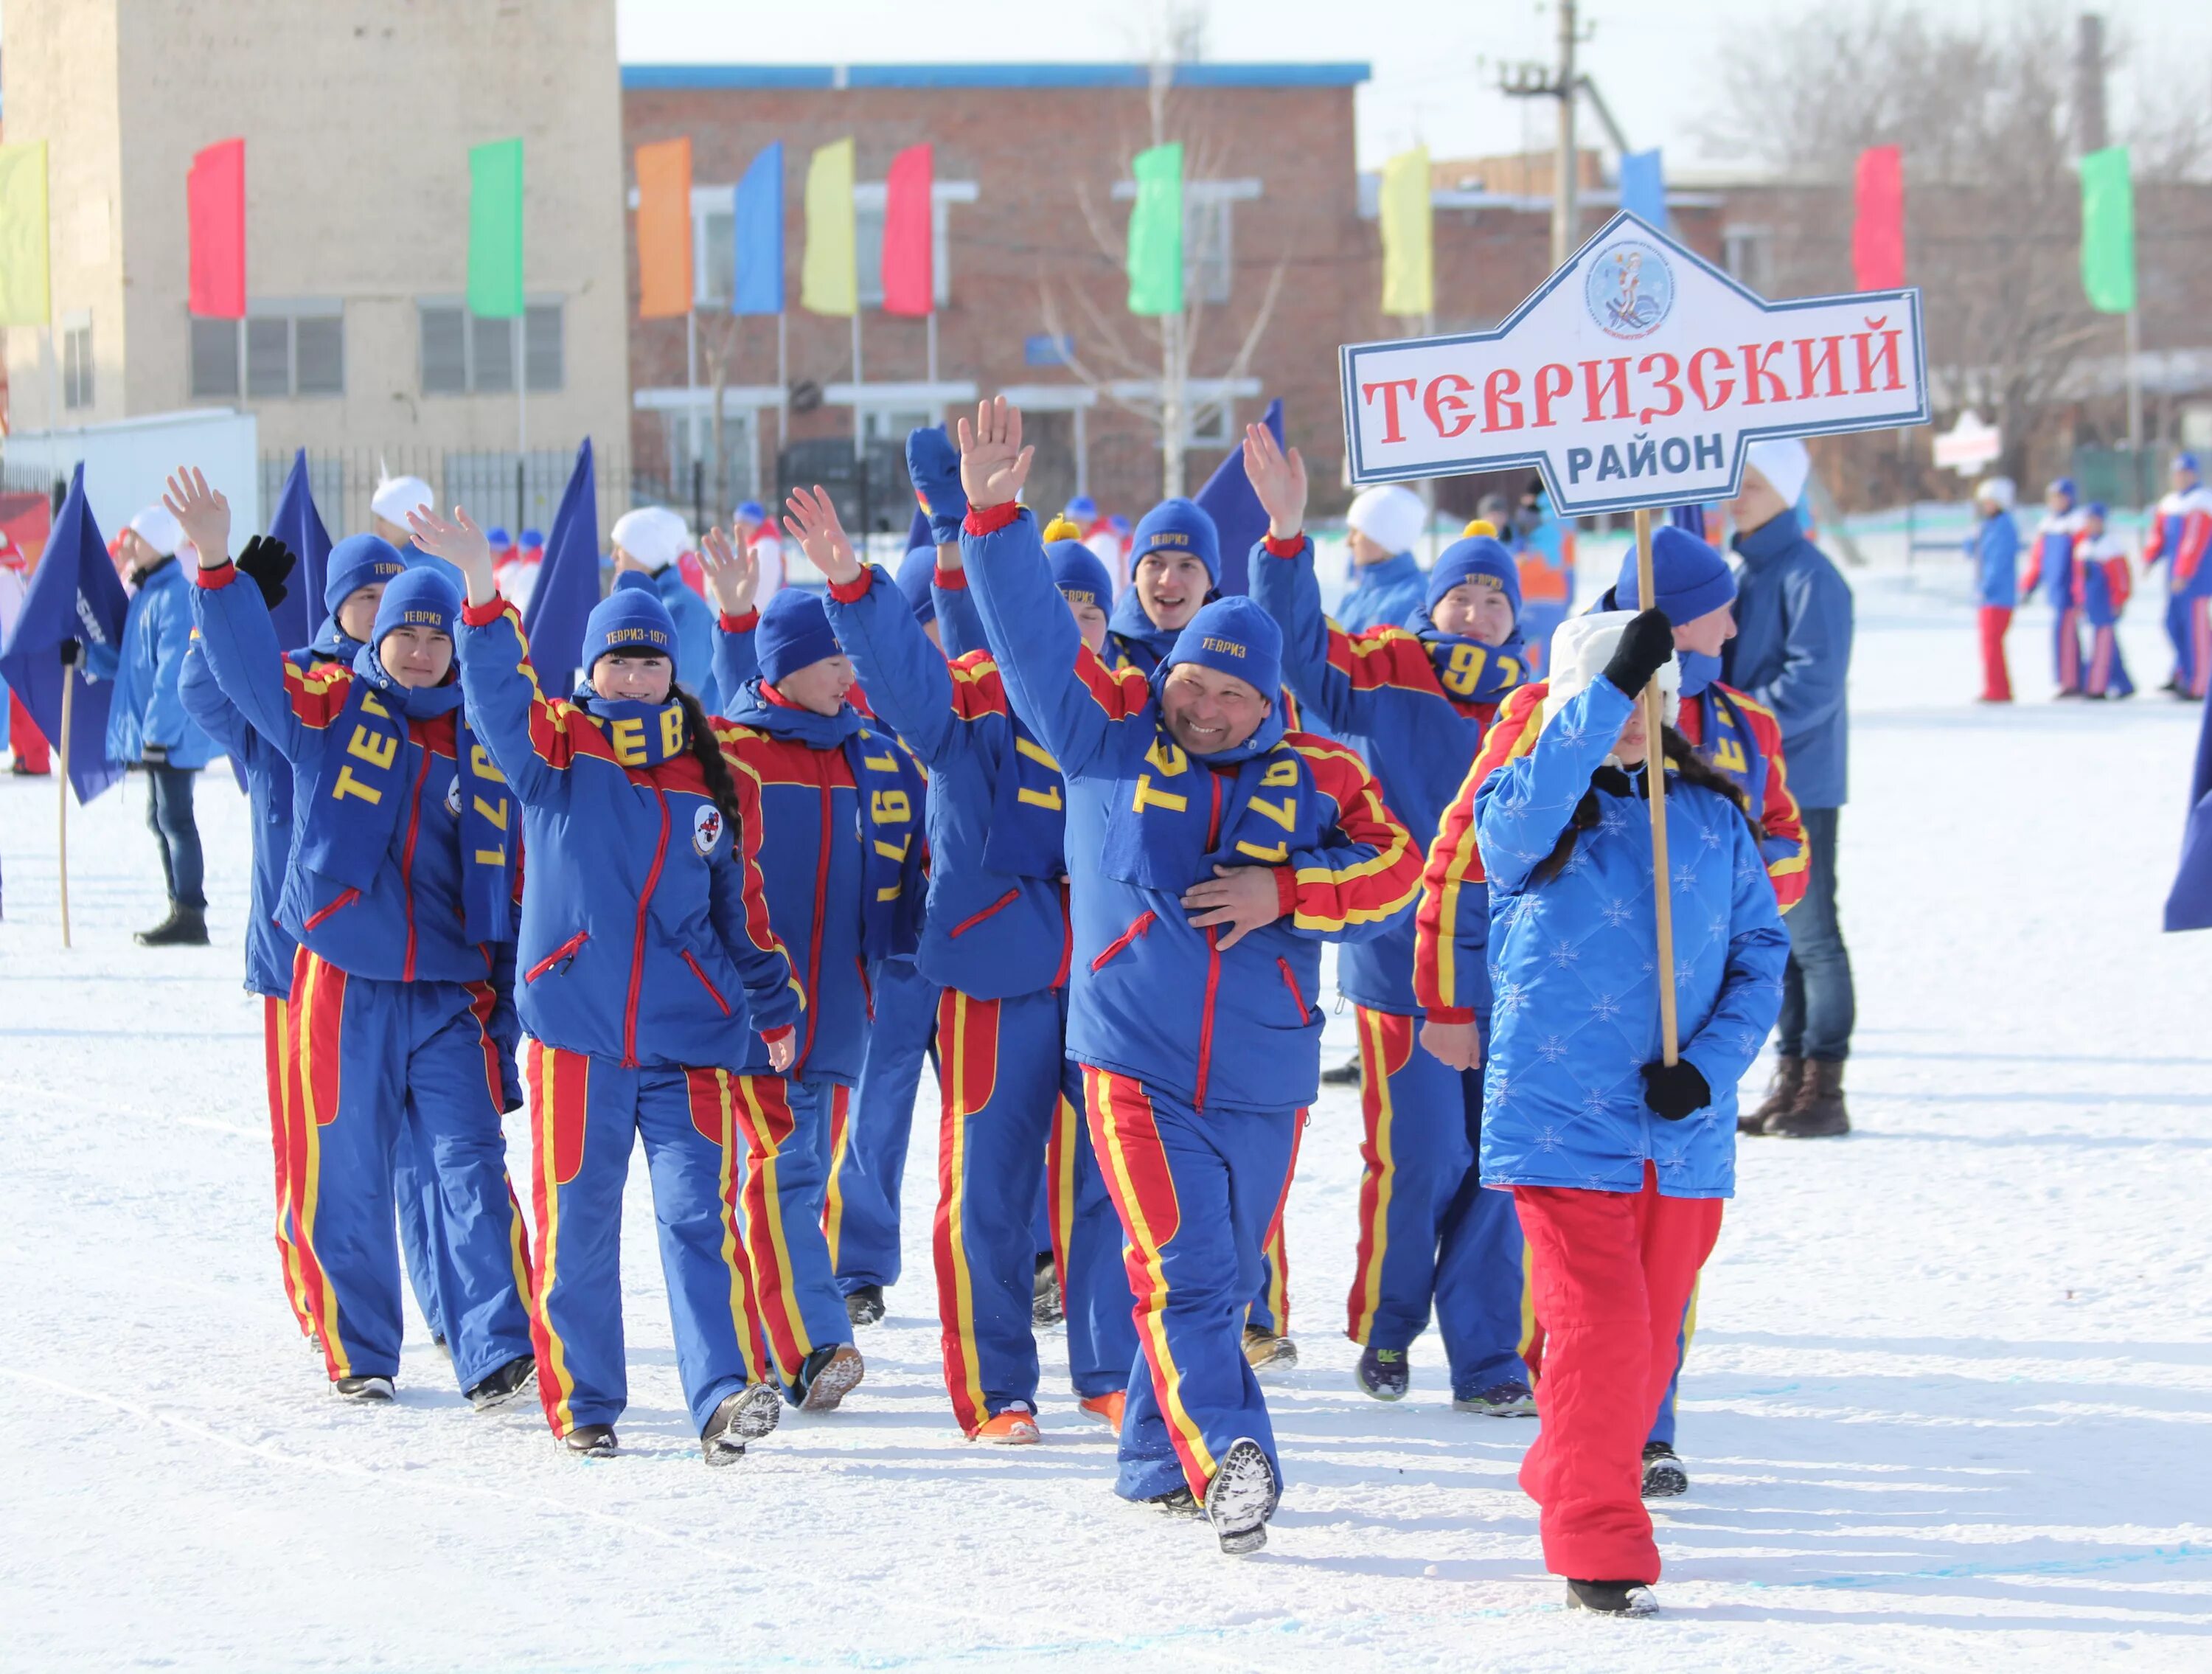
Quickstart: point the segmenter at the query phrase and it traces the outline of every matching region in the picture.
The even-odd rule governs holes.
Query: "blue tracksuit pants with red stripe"
[[[402,1330],[394,1220],[393,1147],[404,1130],[434,1170],[438,1213],[437,1286],[458,1383],[465,1391],[499,1367],[532,1352],[526,1301],[531,1286],[521,1216],[507,1178],[501,1112],[503,1096],[499,1050],[486,1030],[490,990],[480,984],[354,977],[302,947],[297,957],[290,1015],[292,1074],[297,1078],[296,1151],[288,1172],[297,1209],[295,1236],[301,1272],[331,1377],[397,1374]]]
[[[1127,1386],[1136,1350],[1128,1282],[1121,1257],[1121,1231],[1096,1160],[1073,1116],[1083,1096],[1079,1069],[1064,1056],[1066,990],[1065,987],[1000,1000],[982,1000],[947,988],[940,998],[937,1028],[942,1087],[938,1203],[933,1233],[946,1385],[957,1422],[971,1436],[989,1417],[1014,1407],[1036,1411],[1039,1368],[1031,1311],[1036,1250],[1033,1209],[1041,1169],[1044,1173],[1054,1253],[1062,1277],[1071,1380],[1079,1397],[1103,1395]]]
[[[744,1149],[727,1143],[745,1078],[717,1068],[626,1068],[615,1060],[558,1050],[531,1039],[524,1049],[532,1134],[534,1204],[538,1229],[533,1328],[542,1403],[555,1434],[564,1436],[580,1425],[615,1422],[628,1404],[620,1264],[623,1197],[635,1144],[642,1141],[652,1190],[679,1375],[694,1427],[702,1429],[723,1398],[767,1375],[768,1357],[738,1221],[737,1196]]]
[[[825,1217],[833,1146],[845,1135],[852,1089],[821,1077],[796,1080],[763,1074],[736,1077],[732,1145],[744,1148],[739,1219],[764,1334],[786,1399],[795,1406],[803,1397],[795,1382],[807,1357],[818,1347],[853,1342],[849,1317],[837,1284]]]
[[[2084,659],[2081,631],[2083,613],[2070,603],[2053,611],[2053,677],[2061,693],[2071,694],[2081,691]]]
[[[1091,1133],[1123,1231],[1141,1361],[1133,1371],[1120,1441],[1116,1494],[1131,1500],[1152,1499],[1186,1485],[1201,1499],[1223,1454],[1237,1440],[1249,1438],[1264,1449],[1280,1485],[1281,1470],[1261,1386],[1241,1348],[1247,1310],[1261,1281],[1262,1245],[1283,1193],[1297,1129],[1297,1111],[1201,1113],[1171,1095],[1122,1075],[1086,1067],[1085,1079]]]
[[[935,1037],[939,988],[921,975],[910,958],[881,959],[872,974],[872,1016],[863,1064],[842,1147],[835,1147],[830,1195],[834,1263],[840,1290],[848,1296],[863,1286],[890,1287],[901,1275],[901,1193],[922,1063],[937,1056]]]
[[[1528,1379],[1520,1351],[1524,1326],[1523,1243],[1511,1194],[1482,1190],[1477,1165],[1482,1111],[1482,1074],[1454,1070],[1418,1045],[1418,1018],[1362,1007],[1356,1010],[1362,1062],[1363,1167],[1355,1270],[1348,1302],[1347,1336],[1363,1345],[1403,1352],[1428,1325],[1432,1308],[1456,1397],[1466,1397],[1504,1381]]]
[[[1284,1220],[1291,1180],[1294,1176],[1300,1141],[1310,1118],[1309,1111],[1297,1111],[1290,1163],[1285,1172],[1282,1192],[1262,1246],[1261,1286],[1248,1308],[1247,1323],[1281,1337],[1290,1336],[1289,1292],[1289,1266]]]

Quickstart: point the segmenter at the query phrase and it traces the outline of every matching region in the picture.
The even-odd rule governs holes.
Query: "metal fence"
[[[575,449],[480,451],[399,447],[306,451],[308,475],[319,511],[334,539],[368,529],[371,498],[380,482],[389,477],[415,475],[428,484],[441,510],[459,503],[486,527],[504,527],[517,536],[525,528],[549,529],[575,463]],[[600,533],[632,505],[665,500],[665,484],[633,481],[627,449],[594,447],[593,471]],[[273,510],[295,455],[265,452],[260,458],[260,491],[264,514]]]

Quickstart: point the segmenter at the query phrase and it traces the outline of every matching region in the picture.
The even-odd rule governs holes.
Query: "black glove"
[[[70,667],[78,664],[82,658],[82,648],[80,642],[74,639],[66,639],[59,642],[60,661],[64,667]]]
[[[252,538],[234,563],[237,569],[254,580],[267,608],[273,611],[287,594],[286,581],[297,563],[296,557],[282,542],[265,535]]]
[[[1627,625],[1602,675],[1627,696],[1638,697],[1659,669],[1674,654],[1671,623],[1664,612],[1655,607],[1640,612]]]
[[[1645,1084],[1645,1102],[1655,1113],[1668,1121],[1679,1121],[1711,1105],[1711,1087],[1699,1069],[1686,1060],[1670,1066],[1661,1062],[1647,1063],[1640,1071]]]

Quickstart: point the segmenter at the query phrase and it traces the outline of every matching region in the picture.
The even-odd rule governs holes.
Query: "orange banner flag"
[[[691,144],[689,137],[636,147],[635,162],[638,193],[636,243],[639,259],[641,319],[681,318],[690,313],[694,301],[691,206]]]

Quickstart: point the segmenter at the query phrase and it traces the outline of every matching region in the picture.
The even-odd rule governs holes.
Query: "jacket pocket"
[[[1135,940],[1147,933],[1157,917],[1155,913],[1148,909],[1140,914],[1121,935],[1109,944],[1091,962],[1090,968],[1094,973],[1102,969]]]
[[[307,917],[304,922],[303,929],[313,930],[339,911],[353,904],[359,898],[361,892],[357,888],[349,887]]]
[[[545,957],[529,968],[522,978],[526,983],[532,983],[556,966],[572,959],[589,937],[589,931],[580,931]]]
[[[1018,889],[1010,889],[993,904],[963,920],[949,931],[948,939],[956,939],[1014,903],[1020,898]]]
[[[727,1002],[688,948],[681,951],[683,959],[713,999],[725,1017],[729,1016],[731,1009]]]
[[[1306,1026],[1310,1021],[1310,1011],[1295,976],[1286,959],[1278,957],[1277,962],[1285,984],[1290,994],[1297,1010],[1300,1026]]]

